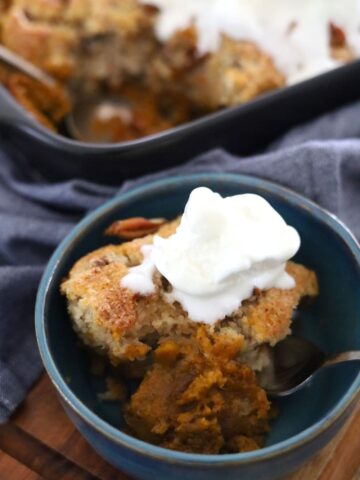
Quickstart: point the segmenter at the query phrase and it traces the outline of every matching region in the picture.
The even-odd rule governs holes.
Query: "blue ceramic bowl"
[[[360,248],[351,233],[335,218],[310,201],[280,186],[261,180],[244,176],[220,174],[203,174],[171,178],[148,184],[117,197],[86,217],[64,240],[53,255],[44,274],[39,290],[36,308],[36,329],[40,351],[45,366],[59,394],[65,409],[79,430],[100,455],[120,469],[142,479],[172,480],[253,479],[275,479],[292,472],[317,452],[334,436],[354,407],[360,388],[360,372],[358,366],[349,364],[334,367],[318,374],[310,385],[294,395],[279,402],[280,413],[263,449],[243,454],[207,455],[181,453],[151,445],[125,434],[122,430],[123,423],[118,403],[99,402],[97,394],[105,390],[103,380],[91,375],[86,355],[70,325],[64,300],[59,293],[60,281],[79,257],[107,242],[103,235],[104,228],[116,219],[135,216],[162,217],[172,218],[182,211],[191,189],[203,184],[226,196],[247,192],[263,195],[283,217],[301,233],[302,244],[296,260],[317,271],[320,284],[320,295],[314,305],[303,311],[295,321],[294,331],[310,339],[328,352],[360,348]]]

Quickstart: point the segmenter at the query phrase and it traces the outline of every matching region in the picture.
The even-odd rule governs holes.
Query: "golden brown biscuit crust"
[[[142,260],[141,246],[152,242],[153,234],[148,236],[118,245],[110,245],[99,249],[81,258],[74,266],[61,286],[61,291],[67,298],[70,313],[76,329],[87,345],[103,348],[115,363],[128,358],[138,358],[148,351],[154,336],[158,338],[167,335],[171,332],[181,335],[192,330],[196,325],[178,303],[169,303],[165,297],[169,286],[159,273],[155,273],[154,278],[156,293],[146,296],[139,295],[121,286],[121,278],[127,274],[129,268],[140,264]],[[257,292],[231,315],[213,326],[207,326],[208,330],[228,329],[235,335],[240,335],[246,338],[245,350],[265,343],[274,344],[289,334],[292,313],[303,296],[315,297],[319,291],[315,273],[300,265],[289,262],[286,268],[296,281],[296,287],[290,290],[271,289]],[[173,234],[180,220],[176,220],[161,227],[158,234],[165,237]]]

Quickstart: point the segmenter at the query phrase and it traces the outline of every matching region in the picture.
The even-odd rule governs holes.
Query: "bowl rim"
[[[155,194],[165,188],[175,187],[178,182],[189,185],[208,181],[229,182],[262,190],[276,198],[285,200],[296,208],[309,211],[315,219],[328,226],[343,242],[351,253],[360,275],[360,245],[348,227],[334,215],[310,200],[288,188],[267,180],[251,176],[231,173],[199,173],[180,175],[149,182],[115,196],[84,217],[61,242],[52,255],[44,271],[38,290],[35,309],[35,318],[36,336],[41,357],[46,370],[59,395],[72,410],[88,425],[109,440],[125,448],[152,459],[184,465],[196,465],[217,467],[225,464],[229,466],[250,464],[260,460],[271,459],[292,451],[310,442],[326,431],[340,419],[356,400],[360,393],[360,371],[346,392],[331,410],[320,420],[301,432],[273,445],[249,452],[219,455],[199,454],[180,452],[153,445],[126,434],[102,419],[91,410],[73,393],[60,373],[52,356],[47,340],[47,329],[45,319],[45,309],[54,274],[66,254],[79,239],[84,237],[93,224],[107,214],[123,205],[143,197],[144,194]]]

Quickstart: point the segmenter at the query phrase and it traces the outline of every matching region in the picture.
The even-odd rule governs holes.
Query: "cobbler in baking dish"
[[[182,1],[170,0],[34,0],[10,0],[0,2],[0,40],[6,46],[48,72],[69,88],[73,96],[92,95],[99,91],[110,92],[128,99],[130,115],[115,110],[102,112],[94,119],[93,129],[112,131],[113,141],[130,140],[164,130],[219,109],[244,103],[263,93],[320,73],[355,58],[360,48],[360,34],[358,29],[359,7],[357,1],[312,0],[287,2],[283,0],[188,0]],[[23,106],[45,125],[57,129],[63,117],[70,107],[64,95],[49,93],[49,105],[44,105],[46,95],[36,95],[37,84],[10,71],[0,76],[0,80],[5,84]],[[54,107],[54,96],[64,102]]]

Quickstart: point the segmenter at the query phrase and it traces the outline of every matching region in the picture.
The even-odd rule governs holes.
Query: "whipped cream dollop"
[[[224,198],[205,187],[199,187],[191,193],[179,226],[174,234],[168,238],[154,237],[153,245],[146,246],[144,261],[140,266],[132,268],[122,280],[122,285],[140,293],[151,293],[155,291],[151,286],[151,277],[156,269],[168,280],[172,287],[171,293],[166,294],[169,302],[178,301],[193,321],[212,323],[222,319],[236,310],[242,302],[253,294],[254,288],[265,289],[274,288],[289,289],[294,287],[295,281],[285,270],[286,262],[299,250],[300,240],[298,232],[286,223],[264,198],[253,194],[245,194]]]
[[[159,8],[159,14],[156,25],[156,34],[160,41],[167,41],[176,31],[184,29],[191,25],[195,25],[198,35],[198,50],[200,55],[218,49],[221,39],[221,35],[225,34],[235,40],[244,40],[253,42],[270,55],[277,66],[287,76],[287,83],[291,84],[321,73],[340,64],[331,57],[329,34],[329,24],[333,23],[344,31],[348,43],[357,57],[360,53],[360,33],[359,29],[360,7],[360,0],[141,0],[142,3],[151,4]]]

